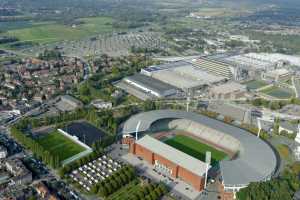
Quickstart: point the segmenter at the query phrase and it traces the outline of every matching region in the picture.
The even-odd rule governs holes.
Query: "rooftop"
[[[195,158],[164,143],[148,135],[147,135],[135,142],[138,144],[146,148],[159,155],[163,155],[166,159],[190,171],[199,176],[203,176],[205,173],[207,164]]]
[[[198,87],[204,85],[208,85],[219,82],[226,79],[225,78],[225,77],[213,75],[206,72],[205,71],[195,67],[190,64],[185,64],[185,65],[174,68],[153,73],[152,76],[155,78],[181,89],[186,89]]]
[[[177,89],[171,85],[168,84],[152,78],[151,77],[140,74],[135,74],[135,75],[128,77],[125,78],[125,80],[128,80],[136,83],[160,94],[168,90],[170,90]]]
[[[235,92],[242,91],[246,91],[246,86],[238,83],[233,82],[229,82],[224,84],[216,86],[215,86],[211,88],[211,92],[221,94],[225,94]]]

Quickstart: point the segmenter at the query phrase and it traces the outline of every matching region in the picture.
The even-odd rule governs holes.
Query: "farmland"
[[[93,18],[83,18],[78,20],[79,24],[73,26],[60,24],[56,22],[50,22],[52,21],[44,22],[32,22],[30,27],[27,22],[27,26],[13,29],[13,27],[9,27],[12,28],[6,32],[2,33],[2,35],[6,35],[11,36],[18,38],[22,42],[30,42],[45,43],[56,42],[64,40],[74,40],[89,36],[94,35],[98,33],[106,33],[112,31],[112,19],[108,17],[95,17]]]
[[[164,142],[169,145],[189,155],[202,161],[206,161],[205,160],[206,151],[210,151],[212,156],[212,164],[216,164],[218,161],[223,160],[226,156],[226,154],[208,145],[195,140],[189,137],[181,135],[176,135],[175,137],[168,139]]]

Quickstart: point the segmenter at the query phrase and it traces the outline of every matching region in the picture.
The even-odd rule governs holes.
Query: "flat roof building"
[[[175,178],[181,178],[186,182],[190,184],[196,189],[200,191],[204,189],[204,177],[206,173],[207,164],[203,162],[164,143],[148,135],[138,140],[134,143],[130,145],[130,152],[138,156],[142,157],[155,167],[160,168]]]
[[[206,72],[200,69],[199,69],[188,63],[166,70],[162,70],[158,72],[154,72],[152,73],[152,77],[161,81],[169,84],[181,89],[181,90],[186,91],[196,89],[200,89],[206,86],[224,81],[226,80],[225,77],[213,75]]]
[[[232,79],[234,74],[234,67],[231,65],[227,63],[212,59],[208,58],[203,58],[202,56],[202,58],[192,60],[192,62],[190,63],[199,68],[215,75],[226,77],[228,79]]]
[[[126,84],[132,88],[139,91],[143,93],[150,98],[161,98],[170,96],[176,94],[178,90],[177,88],[169,84],[163,82],[159,80],[154,79],[151,77],[141,74],[135,74],[135,75],[128,77],[124,78],[122,82]],[[132,94],[140,98],[140,94],[139,96],[138,93],[134,93],[130,91],[130,90],[123,87],[122,89],[125,89],[127,92]]]
[[[235,82],[229,82],[224,84],[215,86],[212,87],[209,92],[209,97],[213,99],[239,99],[244,97],[247,91],[247,90],[246,86]]]
[[[282,68],[281,69],[277,69],[263,73],[262,75],[262,79],[266,80],[267,81],[275,81],[273,82],[285,81],[291,78],[292,74],[286,69]]]
[[[64,95],[60,97],[58,102],[56,104],[57,109],[59,109],[59,110],[64,112],[67,111],[72,111],[78,108],[81,108],[83,105],[83,103],[77,99],[69,95]]]

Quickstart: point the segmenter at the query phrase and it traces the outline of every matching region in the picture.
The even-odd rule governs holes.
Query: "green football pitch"
[[[210,151],[212,156],[211,161],[212,165],[216,164],[218,161],[222,160],[226,157],[227,157],[226,153],[225,153],[214,148],[206,144],[200,142],[190,137],[182,135],[177,135],[173,137],[164,141],[167,144],[191,156],[202,161],[205,161],[205,156],[207,151]]]
[[[57,131],[54,132],[49,134],[38,139],[37,138],[38,143],[42,145],[45,149],[46,150],[50,152],[51,154],[60,156],[59,157],[60,161],[62,161],[75,155],[81,152],[85,151],[85,148],[79,145],[74,142]]]

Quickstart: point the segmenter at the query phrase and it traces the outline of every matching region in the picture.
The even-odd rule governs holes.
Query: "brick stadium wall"
[[[166,166],[173,171],[171,175],[175,178],[179,178],[193,186],[196,190],[200,191],[204,189],[204,177],[202,177],[198,176],[182,167],[166,159],[161,155],[156,154],[144,147],[135,143],[134,143],[130,145],[130,153],[131,153],[138,156],[143,158],[148,162],[154,165],[155,160],[157,160],[162,164]]]

